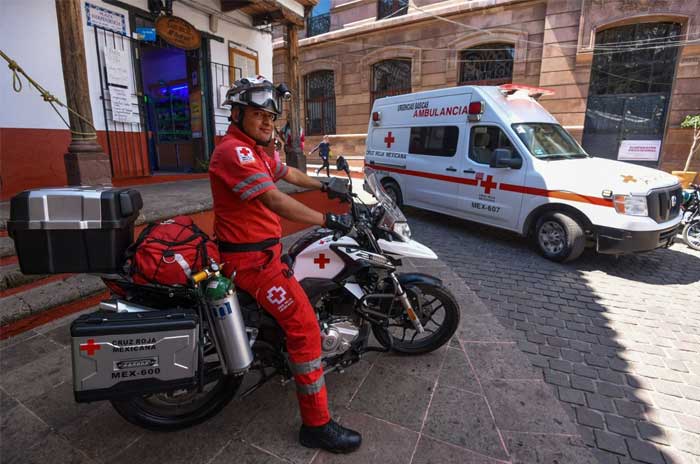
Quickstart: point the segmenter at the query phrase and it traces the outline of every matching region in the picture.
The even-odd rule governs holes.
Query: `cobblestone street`
[[[486,326],[478,316],[461,324],[470,332],[459,339],[484,342],[484,350],[502,350],[513,340],[541,372],[545,381],[556,389],[561,403],[578,425],[579,432],[601,463],[700,463],[700,254],[677,242],[672,248],[635,256],[615,257],[597,255],[589,250],[576,262],[564,265],[546,261],[525,239],[512,234],[465,221],[408,208],[407,213],[415,239],[431,247],[480,298],[501,323],[499,327]]]

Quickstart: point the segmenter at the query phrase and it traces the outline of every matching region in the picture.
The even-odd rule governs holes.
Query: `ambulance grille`
[[[657,223],[663,223],[676,217],[679,213],[682,200],[682,189],[678,187],[667,188],[654,190],[647,196],[648,212],[649,216]]]

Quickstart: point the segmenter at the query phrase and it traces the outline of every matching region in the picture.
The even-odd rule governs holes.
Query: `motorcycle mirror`
[[[337,170],[342,171],[348,172],[349,170],[349,166],[347,162],[343,156],[339,156],[336,162],[336,166]]]

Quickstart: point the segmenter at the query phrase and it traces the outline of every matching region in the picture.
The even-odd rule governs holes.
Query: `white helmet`
[[[238,105],[256,107],[272,113],[278,116],[281,115],[283,107],[282,102],[291,98],[291,94],[284,83],[276,87],[268,80],[263,76],[259,75],[252,78],[243,78],[235,81],[232,87],[227,92],[226,99],[222,105]]]

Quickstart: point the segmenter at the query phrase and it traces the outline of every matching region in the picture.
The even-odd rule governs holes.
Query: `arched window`
[[[371,101],[371,105],[375,99],[383,97],[403,94],[411,92],[411,60],[385,60],[374,64],[372,68]]]
[[[460,62],[459,71],[459,85],[499,85],[512,82],[514,54],[515,50],[513,44],[500,44],[486,44],[470,48],[461,52],[459,56]]]
[[[324,70],[308,74],[305,78],[306,129],[308,135],[314,135],[335,134],[336,130],[336,116],[334,82],[334,75],[333,71]]]

